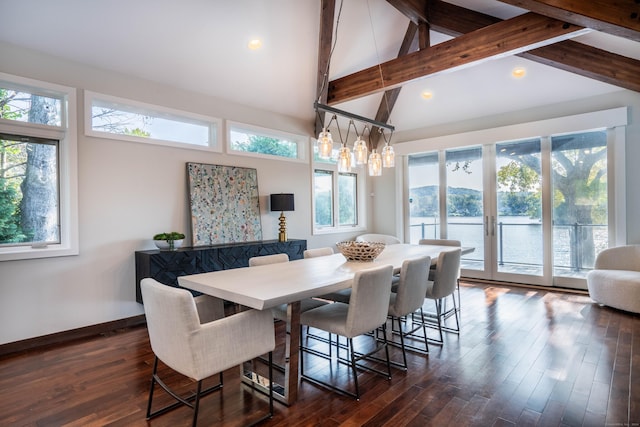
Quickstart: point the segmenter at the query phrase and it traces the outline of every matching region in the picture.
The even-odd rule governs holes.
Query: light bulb
[[[348,147],[344,145],[340,148],[338,156],[338,172],[351,172],[351,153]]]
[[[367,162],[368,149],[364,140],[363,141],[359,135],[355,142],[353,151],[354,151],[356,165],[360,165],[368,163]]]
[[[318,137],[318,156],[323,159],[329,159],[331,156],[333,148],[333,140],[330,132],[323,128]]]
[[[373,149],[369,157],[368,166],[370,176],[382,176],[382,161],[381,154],[377,153],[375,149]]]
[[[382,154],[382,161],[383,167],[389,168],[395,166],[395,154],[393,148],[389,145],[388,144],[383,147]]]

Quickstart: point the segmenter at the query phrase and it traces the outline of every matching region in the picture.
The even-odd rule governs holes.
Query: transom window
[[[306,160],[306,152],[305,148],[308,141],[308,137],[271,130],[250,125],[231,122],[227,122],[229,131],[228,140],[228,152],[235,154],[262,157],[280,158],[285,160],[302,161]]]
[[[86,130],[87,135],[99,137],[182,147],[219,151],[218,134],[221,120],[196,114],[109,96],[85,91],[85,103],[87,107],[85,114]]]

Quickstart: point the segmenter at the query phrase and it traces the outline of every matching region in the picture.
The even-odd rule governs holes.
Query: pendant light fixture
[[[368,166],[369,176],[382,176],[382,159],[380,154],[376,152],[376,149],[374,148],[371,153],[369,157]]]
[[[393,148],[390,145],[386,144],[384,146],[381,154],[383,167],[388,168],[394,167],[395,165],[395,156]]]
[[[363,165],[367,163],[368,150],[367,145],[363,139],[361,135],[358,135],[356,140],[354,144],[354,148],[353,151],[355,159],[356,165]],[[362,134],[369,128],[366,126],[366,124]]]
[[[322,130],[319,134],[317,142],[318,152],[318,156],[322,159],[328,159],[331,157],[333,149],[333,140],[329,127],[333,121],[337,119],[335,113],[325,128],[324,126]]]
[[[393,148],[390,144],[381,128],[380,131],[385,141],[385,146],[383,147],[381,155],[382,159],[382,166],[386,168],[390,168],[395,166],[395,154]]]
[[[351,172],[351,153],[348,147],[344,143],[339,151],[338,158],[338,172]]]
[[[318,99],[314,104],[314,108],[317,114],[316,124],[317,128],[322,128],[318,135],[317,144],[318,157],[325,160],[333,158],[337,161],[337,171],[342,172],[351,172],[352,166],[368,164],[369,176],[381,176],[383,167],[393,167],[395,163],[393,150],[384,134],[384,129],[393,134],[395,127],[383,121],[371,119],[335,108],[321,103],[322,99],[327,97],[325,89],[329,82],[328,78],[330,63],[337,39],[334,35],[333,47],[331,46],[318,93]],[[370,131],[368,143],[364,141],[364,133],[369,129],[368,125],[382,133],[386,143],[381,156],[372,145],[371,133]],[[333,130],[338,132],[341,147],[338,151],[337,158],[333,157],[333,140],[330,129],[334,120],[335,122]],[[344,129],[344,124],[341,128],[337,117],[350,119],[347,129],[346,138],[342,138],[341,129]],[[348,146],[350,129],[353,125],[356,135],[352,153]],[[343,1],[341,1],[334,31],[336,36],[341,14]],[[358,135],[358,130],[353,120],[365,124],[362,133]],[[333,114],[328,124],[324,125],[325,114]],[[377,45],[375,45],[376,54],[380,63]],[[380,69],[382,85],[384,90],[384,80]],[[389,108],[385,91],[384,100]],[[369,15],[371,22],[371,11]]]

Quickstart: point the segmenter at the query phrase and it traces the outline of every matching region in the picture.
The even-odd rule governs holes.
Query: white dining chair
[[[390,264],[381,266],[359,271],[354,276],[351,296],[349,304],[337,303],[324,305],[301,314],[300,323],[338,336],[335,342],[338,354],[342,346],[339,342],[339,336],[347,337],[347,348],[351,370],[355,388],[355,392],[343,389],[305,373],[304,364],[304,353],[306,352],[330,359],[328,354],[306,347],[301,347],[301,353],[300,367],[301,377],[311,382],[358,399],[360,395],[357,374],[358,368],[376,372],[391,379],[391,369],[387,344],[386,325],[390,297],[391,279],[393,268]],[[355,351],[353,338],[366,334],[377,329],[381,327],[383,338],[381,342],[372,336],[375,346],[373,350],[363,354]],[[385,351],[386,358],[387,372],[380,371],[369,367],[365,367],[357,363],[382,350]],[[334,345],[330,336],[328,347]]]
[[[264,420],[273,416],[272,354],[275,344],[273,320],[270,311],[249,310],[202,324],[192,293],[184,289],[164,285],[151,278],[146,278],[141,281],[141,289],[151,348],[155,356],[146,415],[148,420],[180,406],[185,405],[193,409],[192,426],[196,426],[200,401],[201,397],[221,388],[223,381],[222,372],[227,369],[268,353],[269,387],[269,412],[259,420]],[[197,382],[195,393],[189,396],[182,396],[173,391],[158,375],[158,361],[161,361],[173,370]],[[177,401],[152,412],[154,390],[157,384]],[[219,383],[202,391],[202,380],[219,373]]]
[[[281,254],[276,254],[257,256],[249,258],[248,263],[249,267],[253,267],[257,266],[266,265],[283,262],[288,262],[289,258],[288,254],[284,253],[279,253]]]
[[[463,243],[459,240],[451,239],[423,239],[419,240],[419,245],[431,245],[446,246],[461,247]],[[457,310],[456,315],[461,309],[460,281],[460,271],[459,271],[456,285],[457,297]],[[435,273],[435,266],[432,266],[429,276],[432,281]]]
[[[398,365],[406,371],[407,367],[406,348],[425,354],[429,352],[427,334],[424,321],[413,323],[411,329],[406,329],[406,323],[403,329],[403,322],[408,323],[412,317],[407,316],[417,311],[423,316],[422,307],[428,286],[433,283],[428,281],[428,271],[432,260],[429,256],[405,260],[401,268],[399,279],[396,286],[396,291],[391,293],[388,315],[391,319],[392,333],[399,334],[404,364]],[[424,349],[404,342],[406,338],[418,338],[424,341]],[[422,335],[417,335],[416,332],[422,328]],[[394,330],[394,320],[398,326]],[[393,360],[391,363],[398,366]],[[394,340],[388,342],[395,344]]]
[[[303,256],[305,259],[326,256],[334,254],[334,250],[330,247],[319,247],[321,248],[308,249],[303,252]]]
[[[431,339],[431,342],[441,345],[443,344],[443,331],[453,332],[459,334],[460,330],[460,324],[454,295],[460,266],[461,249],[455,249],[441,252],[437,261],[435,274],[432,282],[428,284],[425,298],[434,300],[436,311],[435,313],[425,313],[422,317],[428,327],[435,325],[439,332],[439,340]],[[444,326],[445,320],[452,316],[455,318],[456,328]],[[446,310],[444,302],[448,296],[451,296],[453,308]]]

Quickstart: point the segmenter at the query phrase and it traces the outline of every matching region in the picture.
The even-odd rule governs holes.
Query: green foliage
[[[315,198],[315,221],[317,225],[322,226],[331,226],[333,222],[332,217],[333,214],[332,209],[332,201],[331,192],[325,191],[327,192],[320,192],[316,193]]]
[[[129,135],[143,137],[147,138],[150,137],[151,133],[147,131],[145,131],[139,128],[131,129],[130,129],[126,127],[124,129],[124,134]]]
[[[291,158],[297,158],[297,144],[286,141],[280,139],[257,135],[249,135],[248,141],[244,142],[238,141],[234,141],[233,144],[235,149],[242,151],[265,154]]]
[[[5,243],[14,243],[21,242],[26,237],[22,232],[20,226],[20,216],[19,205],[21,196],[15,186],[8,185],[6,179],[0,178],[0,242]]]
[[[497,180],[500,187],[508,191],[498,193],[498,206],[500,206],[500,215],[513,216],[528,216],[531,218],[539,218],[541,211],[541,196],[540,175],[533,169],[527,165],[513,160],[506,165],[500,168],[497,173]]]
[[[175,232],[161,233],[157,234],[153,236],[153,240],[160,240],[169,242],[171,241],[180,240],[185,238],[185,235],[181,233],[177,232],[173,231]]]
[[[357,223],[356,212],[356,197],[354,185],[356,180],[351,179],[351,175],[340,175],[338,179],[339,212],[338,213],[339,225],[354,225]]]
[[[12,103],[12,102],[18,93],[16,91],[0,88],[0,118],[11,120],[18,120],[22,118],[24,114],[21,110],[16,108]]]

